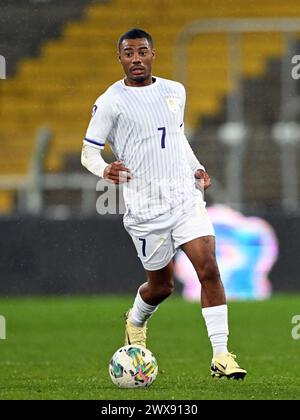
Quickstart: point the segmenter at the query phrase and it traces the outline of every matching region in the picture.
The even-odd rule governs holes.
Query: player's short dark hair
[[[138,28],[133,28],[123,34],[121,36],[118,41],[118,49],[119,51],[122,43],[125,39],[129,39],[146,38],[151,48],[153,47],[153,40],[151,35],[143,30]]]

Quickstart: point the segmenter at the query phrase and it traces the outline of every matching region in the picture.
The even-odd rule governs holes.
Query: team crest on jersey
[[[171,112],[176,113],[180,110],[180,108],[179,97],[175,96],[168,96],[165,98],[169,109],[170,109]]]

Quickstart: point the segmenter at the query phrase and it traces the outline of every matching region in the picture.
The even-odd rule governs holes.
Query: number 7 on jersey
[[[158,131],[162,131],[161,144],[161,148],[165,148],[165,143],[166,131],[166,127],[162,127],[158,128]]]

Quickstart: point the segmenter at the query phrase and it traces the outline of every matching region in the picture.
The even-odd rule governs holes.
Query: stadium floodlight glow
[[[6,61],[4,56],[0,55],[0,79],[6,79]]]
[[[4,316],[0,315],[0,340],[5,340],[6,338],[6,321]]]

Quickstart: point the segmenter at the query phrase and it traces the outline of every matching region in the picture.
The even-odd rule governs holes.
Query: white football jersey
[[[93,108],[92,118],[83,143],[103,150],[107,139],[117,159],[122,161],[130,170],[133,178],[123,186],[126,213],[124,217],[124,223],[134,222],[139,223],[152,219],[194,199],[201,197],[201,192],[195,188],[195,180],[193,171],[190,167],[187,159],[184,143],[185,139],[183,127],[183,123],[186,93],[183,85],[177,82],[156,77],[153,84],[141,87],[128,87],[122,80],[115,83],[102,95],[98,98]]]

